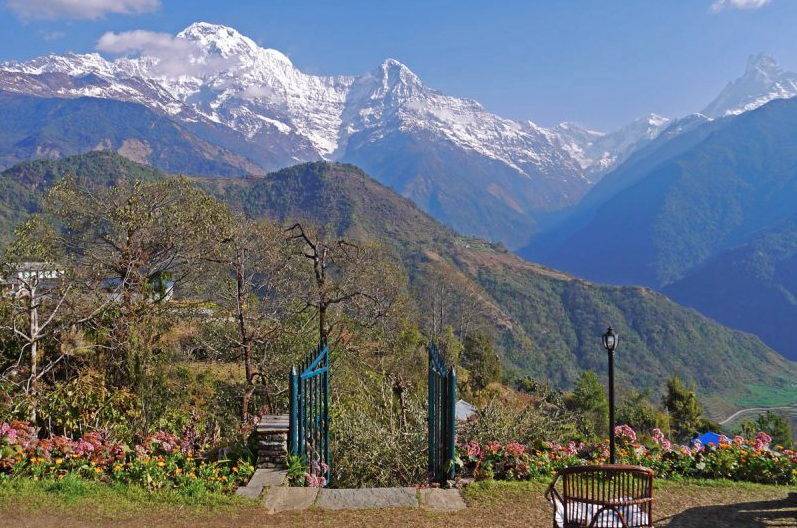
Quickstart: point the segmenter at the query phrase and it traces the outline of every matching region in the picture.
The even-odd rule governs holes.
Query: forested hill
[[[282,222],[302,219],[333,227],[339,235],[383,240],[402,258],[418,297],[434,290],[428,282],[443,275],[447,287],[453,290],[451,311],[458,311],[457,302],[477,304],[480,318],[493,331],[506,362],[516,366],[520,373],[550,380],[559,386],[569,387],[583,368],[604,372],[606,360],[599,337],[610,323],[624,336],[617,360],[622,385],[659,390],[672,372],[696,384],[714,413],[734,406],[723,399],[744,396],[746,386],[788,387],[797,367],[762,343],[757,337],[728,329],[648,288],[603,286],[525,261],[507,251],[501,246],[462,236],[431,218],[411,202],[375,181],[354,166],[319,162],[300,165],[257,178],[243,180],[205,179],[203,183],[231,204],[237,204],[250,216],[265,216]]]
[[[89,97],[71,98],[47,98],[0,91],[0,168],[5,168],[25,160],[40,158],[59,158],[98,149],[112,150],[134,160],[168,171],[180,171],[195,174],[211,174],[223,176],[238,176],[248,174],[263,174],[263,170],[250,159],[201,138],[182,125],[163,117],[154,111],[135,103]]]
[[[409,200],[376,182],[354,166],[320,162],[300,165],[259,177],[241,179],[199,178],[200,185],[249,215],[281,221],[304,221],[327,227],[339,235],[382,241],[403,261],[419,308],[419,317],[422,327],[429,321],[429,306],[443,299],[448,320],[454,327],[467,320],[471,328],[480,327],[492,333],[506,364],[515,366],[516,374],[546,379],[561,387],[570,387],[583,368],[605,373],[605,355],[599,337],[611,323],[622,336],[617,362],[620,387],[651,388],[659,394],[668,375],[675,373],[695,384],[715,417],[738,406],[727,398],[748,402],[755,401],[745,387],[786,388],[797,373],[797,365],[784,359],[754,336],[730,330],[646,288],[597,285],[520,259],[500,246],[460,235],[432,219]],[[0,198],[0,208],[9,220],[22,218],[54,176],[72,170],[106,179],[109,170],[129,171],[138,166],[111,153],[94,153],[56,161],[28,163],[0,174],[0,185],[28,198],[19,201],[6,192]],[[142,173],[154,178],[163,174],[141,166]]]
[[[9,241],[14,227],[29,215],[39,211],[39,200],[49,186],[64,176],[78,174],[89,179],[110,184],[122,177],[134,179],[150,180],[164,177],[164,173],[145,165],[133,162],[126,158],[106,151],[93,151],[85,154],[59,159],[41,159],[18,164],[0,173],[0,248]]]

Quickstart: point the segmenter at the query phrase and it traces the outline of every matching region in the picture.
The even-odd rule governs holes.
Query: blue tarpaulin
[[[716,433],[712,432],[706,432],[691,441],[693,445],[699,441],[702,445],[707,447],[711,442],[715,446],[719,446],[719,441],[720,435]]]

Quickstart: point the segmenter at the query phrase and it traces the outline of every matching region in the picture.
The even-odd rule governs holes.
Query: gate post
[[[295,366],[292,366],[289,376],[289,396],[290,400],[289,405],[289,453],[292,455],[298,455],[298,400],[298,377]]]
[[[436,452],[434,419],[435,415],[435,376],[433,370],[432,357],[430,348],[429,353],[428,392],[428,471],[433,474],[436,470],[435,466],[434,453]],[[435,478],[436,474],[431,476]]]
[[[456,458],[456,404],[457,399],[456,392],[456,373],[454,367],[450,366],[448,374],[448,407],[447,412],[448,418],[447,425],[447,451],[449,467],[447,473],[447,479],[453,479],[455,475],[456,466],[455,462]]]

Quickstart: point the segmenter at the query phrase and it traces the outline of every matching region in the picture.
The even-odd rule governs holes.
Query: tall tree
[[[585,417],[588,425],[591,430],[590,435],[599,434],[608,430],[608,414],[609,408],[606,395],[606,388],[599,380],[595,372],[588,370],[584,371],[576,383],[573,394],[568,400],[568,406],[573,410],[581,412]]]
[[[0,281],[5,283],[8,295],[4,299],[6,312],[0,323],[0,330],[6,331],[13,346],[3,350],[1,378],[22,390],[26,396],[30,422],[36,423],[40,379],[58,365],[65,357],[63,348],[56,343],[60,331],[69,318],[69,299],[74,293],[71,270],[67,269],[57,244],[54,230],[40,216],[33,216],[15,229],[15,238],[3,254],[3,262],[0,266]]]
[[[667,382],[667,392],[663,399],[663,403],[670,416],[670,424],[675,440],[679,442],[686,442],[695,436],[700,430],[704,423],[703,417],[703,409],[697,398],[694,388],[688,389],[677,376],[671,376]]]
[[[460,360],[461,365],[468,370],[470,383],[475,393],[482,390],[492,383],[501,380],[501,366],[500,361],[494,349],[492,338],[487,334],[475,332],[470,334],[465,338],[464,345]]]
[[[175,289],[189,286],[189,280],[204,275],[203,258],[209,236],[223,224],[228,214],[226,208],[184,178],[148,182],[123,179],[108,187],[78,178],[67,177],[55,184],[45,199],[46,210],[63,229],[60,239],[83,282],[90,284],[93,298],[88,301],[101,309],[94,321],[97,334],[103,336],[107,370],[118,383],[129,384],[141,402],[143,420],[142,428],[146,428],[148,393],[145,389],[145,379],[153,356],[162,346],[162,339],[169,327],[168,319],[174,314],[167,302]]]
[[[226,344],[239,351],[244,368],[245,386],[242,402],[242,420],[248,422],[251,398],[259,386],[263,390],[268,408],[273,409],[274,398],[280,391],[285,372],[278,369],[292,359],[278,349],[279,335],[285,328],[286,323],[295,313],[296,284],[298,280],[295,259],[282,228],[267,221],[249,221],[244,218],[230,216],[227,223],[219,227],[218,236],[205,258],[216,266],[212,267],[214,280],[207,280],[210,297],[217,300],[221,307],[221,319],[234,321],[234,330],[221,332],[221,336]]]

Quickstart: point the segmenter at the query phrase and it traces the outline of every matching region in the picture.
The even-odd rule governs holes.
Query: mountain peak
[[[777,77],[783,74],[783,70],[774,58],[766,52],[761,52],[756,55],[750,55],[748,58],[745,73],[745,75],[752,74],[763,74],[770,77]]]
[[[420,78],[404,64],[397,60],[392,58],[388,58],[382,63],[381,68],[384,77],[389,78],[397,78],[404,84],[421,84]]]
[[[254,57],[265,53],[274,59],[291,64],[287,56],[275,50],[262,48],[250,38],[243,35],[233,28],[227,26],[205,22],[195,22],[177,34],[177,38],[182,38],[195,43],[209,54],[218,55],[225,58],[237,56],[242,57]]]
[[[797,74],[784,72],[775,59],[767,53],[762,52],[748,58],[744,75],[729,83],[716,99],[709,104],[701,113],[711,118],[715,118],[730,115],[736,115],[759,107],[774,99],[794,97],[797,93]]]

